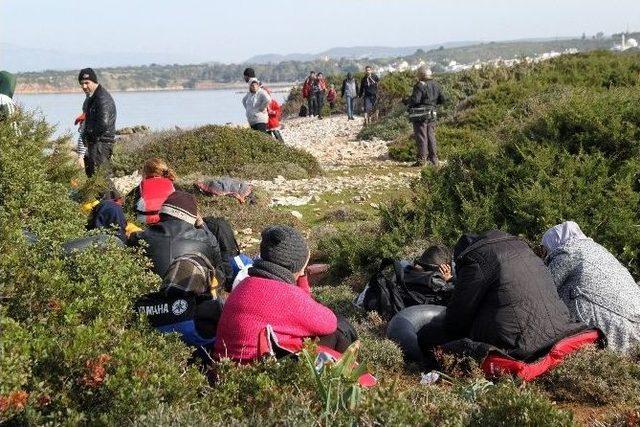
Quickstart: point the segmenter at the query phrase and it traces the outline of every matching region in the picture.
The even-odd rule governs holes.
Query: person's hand
[[[437,267],[439,272],[447,282],[449,281],[453,278],[451,266],[448,264],[441,264]]]
[[[196,217],[195,227],[197,228],[201,228],[203,226],[204,222],[202,217],[199,213]]]

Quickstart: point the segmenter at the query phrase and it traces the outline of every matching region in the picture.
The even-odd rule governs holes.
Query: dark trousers
[[[413,122],[413,125],[416,143],[418,151],[418,162],[424,162],[428,161],[436,165],[438,161],[437,152],[437,146],[435,134],[435,130],[436,122],[421,121],[419,122]]]
[[[90,177],[94,175],[98,169],[103,169],[108,175],[111,171],[111,159],[113,148],[113,141],[99,141],[87,142],[87,151],[84,158],[85,164],[85,172],[88,177]]]
[[[317,106],[317,101],[316,97],[313,94],[308,97],[307,101],[308,105],[308,116],[312,116],[317,115],[317,109],[316,104]]]
[[[324,104],[325,96],[323,92],[319,92],[315,94],[314,93],[315,100],[316,98],[315,104],[316,112],[315,110],[315,115],[317,115],[320,119],[322,116],[322,111]]]
[[[268,132],[278,141],[282,143],[284,143],[284,140],[281,133],[279,129],[275,129]]]
[[[267,126],[267,124],[265,123],[255,123],[255,124],[250,125],[251,129],[262,132],[267,133],[268,133]]]
[[[332,349],[342,353],[354,342],[358,339],[357,333],[351,324],[343,317],[337,314],[337,330],[333,333],[319,338],[318,344]]]

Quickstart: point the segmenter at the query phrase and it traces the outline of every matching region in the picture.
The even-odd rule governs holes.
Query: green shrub
[[[559,366],[541,378],[540,382],[544,389],[555,399],[567,402],[597,405],[628,403],[639,404],[640,388],[640,367],[636,361],[627,356],[621,355],[611,351],[592,348],[582,350],[569,357]]]
[[[472,417],[470,425],[475,426],[570,426],[574,425],[572,414],[559,409],[541,394],[528,387],[518,389],[512,382],[506,381],[487,389],[478,399],[479,407]]]
[[[130,150],[125,147],[117,147],[114,157],[114,170],[123,173],[130,173],[140,168],[149,157],[160,157],[173,167],[179,176],[192,174],[213,175],[230,175],[244,178],[271,179],[280,175],[293,178],[316,176],[322,172],[314,157],[306,152],[283,145],[269,136],[249,129],[210,125],[192,130],[148,135],[141,145]]]
[[[186,362],[190,352],[175,336],[163,336],[150,330],[145,323],[132,320],[132,299],[156,287],[159,279],[145,269],[146,261],[140,254],[121,247],[96,248],[68,257],[62,257],[60,246],[66,239],[82,236],[86,219],[69,196],[69,158],[57,155],[43,157],[52,130],[44,124],[23,116],[18,120],[22,135],[20,141],[8,122],[0,123],[0,243],[3,255],[0,260],[0,289],[3,305],[0,319],[3,335],[0,362],[3,373],[0,380],[0,423],[23,424],[67,423],[108,424],[126,423],[161,403],[183,404],[194,399],[204,386],[204,378],[193,368],[188,368]],[[37,244],[28,244],[22,235],[22,228],[32,231],[38,238]]]
[[[365,127],[358,133],[358,139],[365,140],[371,140],[375,138],[387,141],[392,141],[402,135],[412,131],[412,126],[408,119],[408,115],[404,114],[406,110],[404,107],[393,109],[393,112],[385,116],[379,121]]]

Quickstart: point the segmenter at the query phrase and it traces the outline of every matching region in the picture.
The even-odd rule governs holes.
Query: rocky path
[[[349,122],[344,114],[320,120],[313,118],[298,118],[286,120],[283,134],[286,144],[307,151],[316,157],[325,171],[325,176],[308,179],[290,180],[280,177],[267,181],[252,181],[255,187],[266,189],[272,196],[272,204],[283,206],[299,206],[319,201],[323,196],[329,195],[333,197],[343,194],[350,202],[363,203],[370,199],[375,194],[395,188],[405,188],[409,186],[410,181],[418,175],[418,170],[409,168],[404,164],[388,160],[387,142],[382,140],[358,141],[356,137],[363,124],[361,117]]]

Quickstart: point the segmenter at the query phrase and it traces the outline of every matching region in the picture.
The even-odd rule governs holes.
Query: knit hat
[[[293,273],[299,272],[304,267],[309,255],[309,249],[305,240],[297,230],[288,226],[270,226],[262,232],[262,238],[260,246],[260,253],[261,259],[281,266]]]
[[[97,76],[95,72],[92,68],[85,68],[80,71],[78,78],[79,83],[80,82],[84,80],[89,80],[95,82],[93,83],[98,83]]]
[[[259,85],[259,80],[257,78],[253,77],[248,80],[248,84],[250,85],[254,83],[258,83]]]
[[[254,78],[256,77],[255,70],[252,68],[246,68],[243,73],[243,75],[249,78]]]
[[[160,210],[160,214],[165,214],[184,221],[192,225],[195,225],[198,212],[197,209],[197,202],[194,196],[188,193],[180,191],[174,191],[165,201]]]

